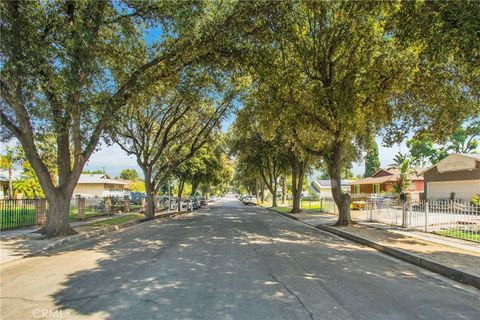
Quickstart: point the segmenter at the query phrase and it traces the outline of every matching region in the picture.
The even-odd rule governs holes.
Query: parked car
[[[146,198],[146,194],[142,192],[130,192],[129,196],[132,204],[141,204],[142,200]]]
[[[209,198],[209,202],[216,202],[217,201],[217,197],[216,196],[212,196],[210,197]]]
[[[202,206],[206,206],[208,204],[206,199],[205,198],[201,198],[200,201],[200,205]]]
[[[255,205],[257,204],[257,200],[255,196],[249,195],[251,196],[248,196],[244,197],[242,201],[244,205]]]

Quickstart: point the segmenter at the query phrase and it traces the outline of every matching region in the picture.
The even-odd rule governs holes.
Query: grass
[[[438,234],[451,237],[467,240],[470,240],[480,242],[480,233],[476,232],[468,232],[460,230],[442,230],[437,232]]]
[[[271,209],[278,212],[285,213],[289,213],[291,210],[291,208],[289,207],[270,207],[270,209]]]
[[[113,218],[103,220],[87,224],[87,226],[96,227],[104,227],[108,226],[117,225],[140,219],[144,217],[144,215],[140,214],[130,214],[126,215]]]

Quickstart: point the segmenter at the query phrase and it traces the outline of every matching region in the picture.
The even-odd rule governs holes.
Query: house
[[[9,174],[8,170],[0,170],[0,199],[7,197],[8,197],[9,193]],[[12,170],[12,180],[18,180],[22,178],[22,171],[20,170],[14,170],[16,169]]]
[[[81,175],[74,190],[74,196],[78,195],[85,196],[96,196],[100,197],[111,196],[118,196],[123,197],[126,191],[128,191],[128,184],[127,182],[111,179],[105,174],[81,174]]]
[[[400,179],[400,169],[395,168],[393,169],[380,169],[370,177],[351,181],[350,186],[350,190],[351,194],[368,194],[391,193],[395,193],[395,187],[398,183]],[[424,180],[422,176],[410,175],[409,177],[410,183],[409,188],[405,191],[410,192],[423,192],[424,188]]]
[[[480,194],[480,154],[451,154],[430,168],[423,172],[425,184],[424,188],[425,198],[431,200],[450,199],[453,194],[455,199],[470,201],[474,195]]]
[[[331,180],[315,180],[311,182],[310,187],[315,193],[321,197],[325,197],[332,198]],[[342,178],[341,183],[341,188],[344,192],[348,192],[350,184],[350,180],[343,180]]]
[[[2,174],[0,174],[0,199],[8,196],[9,181],[8,177]]]

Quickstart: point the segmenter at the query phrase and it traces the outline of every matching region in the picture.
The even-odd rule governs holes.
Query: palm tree
[[[394,162],[389,166],[390,169],[397,168],[400,170],[400,175],[399,180],[396,186],[397,192],[403,192],[409,187],[410,183],[410,175],[416,175],[417,173],[415,169],[411,167],[411,161],[406,153],[404,154],[398,152],[394,158]]]

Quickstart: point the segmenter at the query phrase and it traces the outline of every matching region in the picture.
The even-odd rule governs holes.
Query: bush
[[[471,200],[471,204],[473,205],[480,206],[480,194],[476,194],[478,195],[473,196]]]

